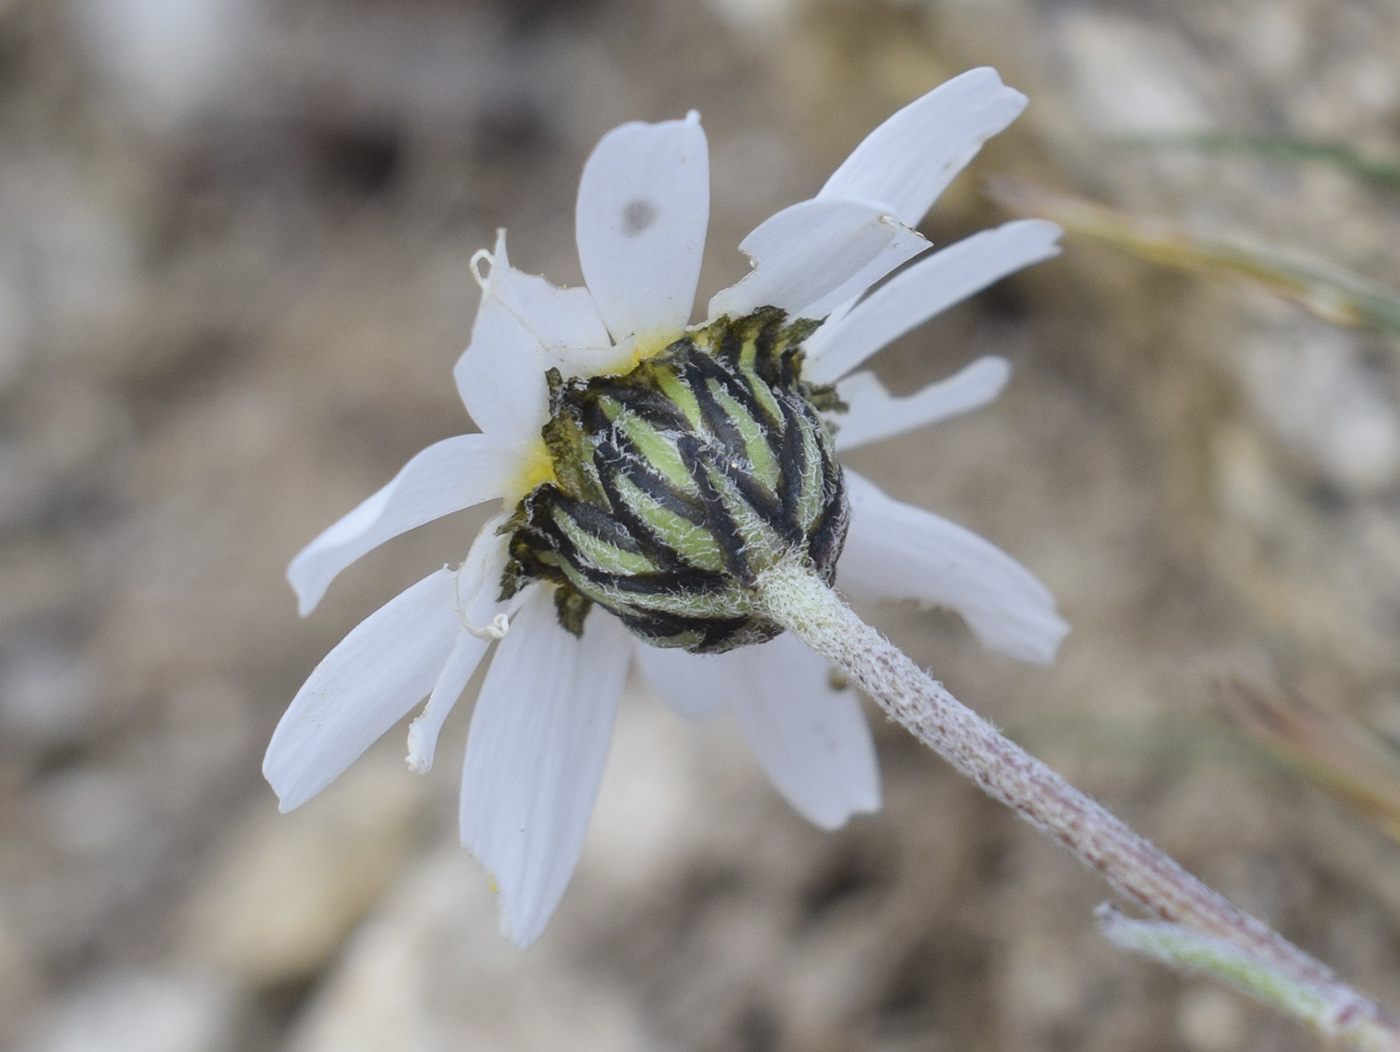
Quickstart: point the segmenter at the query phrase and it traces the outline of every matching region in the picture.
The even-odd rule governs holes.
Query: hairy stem
[[[810,645],[862,687],[893,718],[991,796],[1004,803],[1101,874],[1117,892],[1159,918],[1221,940],[1303,986],[1325,1001],[1326,1012],[1310,1014],[1308,1020],[1329,1036],[1345,1038],[1358,1048],[1400,1050],[1400,1020],[1340,980],[1332,971],[1218,894],[1040,761],[1001,734],[992,724],[966,707],[852,611],[841,598],[804,565],[785,562],[759,576],[758,589],[767,613]]]

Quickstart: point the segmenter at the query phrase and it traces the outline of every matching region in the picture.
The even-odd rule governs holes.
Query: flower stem
[[[1330,1037],[1340,1037],[1358,1048],[1400,1050],[1400,1020],[1338,978],[1332,971],[1218,894],[963,704],[856,614],[812,570],[797,562],[783,562],[759,576],[757,587],[767,614],[797,635],[863,688],[893,718],[994,798],[1004,803],[1101,874],[1117,892],[1161,919],[1218,939],[1320,998],[1327,1008],[1298,1014]]]

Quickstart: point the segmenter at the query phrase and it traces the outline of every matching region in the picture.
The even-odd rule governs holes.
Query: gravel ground
[[[1123,957],[1095,934],[1090,913],[1107,889],[889,725],[878,728],[887,806],[832,835],[808,827],[772,793],[731,725],[685,726],[632,684],[581,870],[543,942],[523,954],[497,935],[487,880],[455,842],[455,764],[414,777],[393,732],[318,800],[282,817],[258,767],[270,729],[308,671],[354,623],[429,568],[460,557],[479,520],[466,513],[393,542],[346,573],[304,623],[281,574],[293,553],[425,446],[467,426],[449,374],[477,307],[469,258],[508,225],[515,265],[575,284],[572,199],[586,152],[615,123],[702,111],[711,143],[715,198],[701,300],[744,272],[733,244],[776,208],[809,195],[866,129],[948,75],[990,61],[1033,105],[950,190],[924,229],[939,244],[1006,217],[980,193],[987,175],[1008,172],[1150,216],[1310,254],[1400,287],[1400,212],[1391,193],[1324,166],[1125,146],[1124,137],[1168,131],[1251,131],[1398,150],[1400,8],[1300,0],[1118,4],[975,0],[810,3],[802,0],[9,0],[0,3],[0,1044],[27,1052],[378,1052],[458,1049],[742,1052],[1313,1049],[1312,1035],[1220,988]],[[902,606],[865,612],[950,687],[1211,882],[1390,1005],[1400,1007],[1400,853],[1386,828],[1227,730],[1219,713],[1234,681],[1304,695],[1341,718],[1400,736],[1400,423],[1392,341],[1330,323],[1249,287],[1182,276],[1071,236],[1064,257],[998,287],[898,343],[877,365],[891,387],[907,391],[990,351],[1011,357],[1017,377],[993,408],[850,457],[891,492],[976,528],[1041,574],[1075,627],[1056,666],[1034,670],[982,652],[956,618]],[[457,715],[440,754],[461,750],[466,720]]]

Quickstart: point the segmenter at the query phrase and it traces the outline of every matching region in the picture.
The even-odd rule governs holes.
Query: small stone
[[[169,128],[226,89],[252,31],[256,5],[245,0],[184,0],[152,3],[148,0],[85,0],[75,5],[79,25],[96,58],[128,106],[154,126]]]
[[[1387,381],[1364,363],[1359,338],[1342,329],[1295,315],[1287,324],[1266,327],[1253,333],[1239,349],[1240,368],[1246,392],[1265,423],[1287,446],[1302,456],[1343,492],[1363,497],[1391,486],[1400,474],[1400,412],[1387,392]]]
[[[70,770],[54,775],[39,786],[35,796],[41,828],[53,846],[68,857],[84,857],[100,855],[131,842],[144,818],[141,806],[130,783],[117,772],[88,767]]]
[[[1156,25],[1124,15],[1096,13],[1077,9],[1060,23],[1059,44],[1067,72],[1075,79],[1073,85],[1077,114],[1095,131],[1102,134],[1126,134],[1134,132],[1203,131],[1213,122],[1200,88],[1210,82],[1198,57],[1192,53],[1182,38]]]
[[[130,971],[103,977],[79,988],[55,1005],[31,1042],[20,1046],[27,1052],[222,1052],[232,1048],[234,1000],[228,991],[216,983],[192,974],[178,977],[152,972]]]
[[[40,750],[62,747],[83,739],[88,731],[90,721],[102,699],[97,679],[85,658],[62,642],[46,634],[23,630],[0,644],[0,724],[5,740]]]

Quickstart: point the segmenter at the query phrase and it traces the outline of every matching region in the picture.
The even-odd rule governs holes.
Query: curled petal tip
[[[476,283],[483,290],[487,289],[494,267],[492,253],[486,249],[479,249],[472,256],[469,264],[469,268]],[[483,273],[482,266],[484,262],[487,266],[487,270]]]
[[[420,715],[412,721],[408,730],[406,765],[412,772],[422,775],[427,773],[432,769],[436,733],[432,736],[434,740],[428,740],[428,734],[423,725],[424,716]]]
[[[324,593],[324,589],[318,591],[311,587],[305,572],[303,552],[293,559],[285,573],[285,579],[296,595],[298,615],[304,618],[314,611]]]

